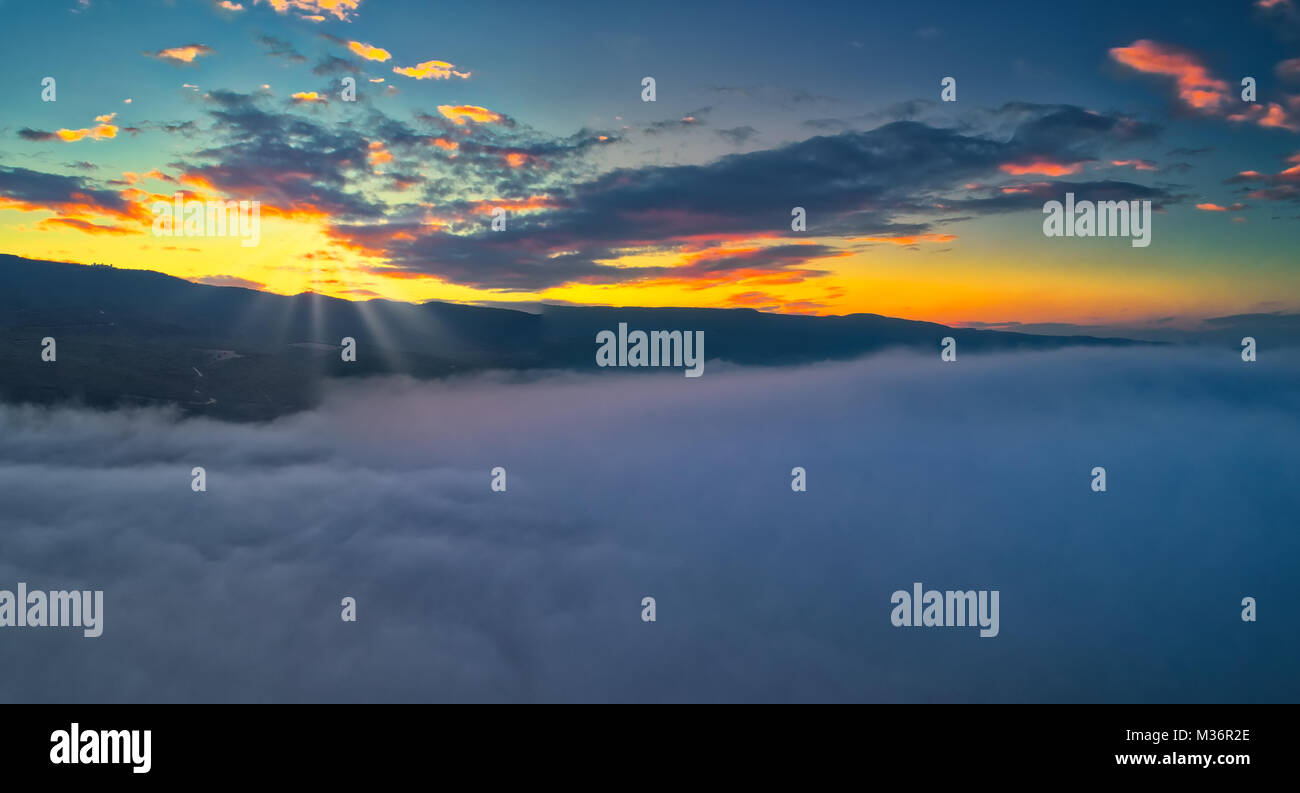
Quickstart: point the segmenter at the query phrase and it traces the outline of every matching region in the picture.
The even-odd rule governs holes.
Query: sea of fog
[[[103,635],[86,639],[78,629],[0,627],[0,701],[1083,701],[1295,701],[1300,699],[1300,538],[1300,356],[1275,353],[1244,364],[1236,353],[1166,347],[961,357],[882,356],[801,368],[741,369],[710,361],[702,378],[603,372],[533,377],[490,375],[443,382],[390,379],[340,383],[318,409],[260,425],[182,419],[164,412],[0,407],[0,588],[104,590]],[[976,629],[893,627],[891,592],[931,588],[1000,591],[1000,633],[982,639]],[[807,492],[791,491],[793,467],[807,469]],[[492,492],[490,470],[506,468],[506,492]],[[1241,620],[1243,597],[1257,599],[1257,621]],[[206,493],[190,488],[195,465],[207,470]],[[1093,492],[1091,470],[1106,468],[1107,492]],[[340,619],[344,597],[356,598],[356,622]],[[645,596],[656,598],[656,621],[641,620]]]

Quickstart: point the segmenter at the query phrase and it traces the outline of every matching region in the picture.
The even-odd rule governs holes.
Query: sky
[[[949,323],[1045,323],[1175,325],[1217,316],[1300,311],[1300,8],[1295,0],[1231,2],[933,3],[610,3],[434,3],[393,0],[0,0],[5,86],[0,109],[0,250],[28,257],[151,269],[204,283],[362,299],[730,307],[814,314],[874,313]],[[1043,205],[1068,193],[1090,198],[1152,201],[1152,244],[1138,249],[1123,238],[1048,238],[1042,233]],[[238,237],[156,236],[151,207],[181,190],[186,198],[260,201],[259,244],[245,248]],[[943,78],[956,79],[956,102],[939,98]],[[1242,101],[1242,78],[1256,79],[1256,102]],[[806,209],[807,230],[791,229],[793,207]],[[343,78],[356,80],[356,101],[343,101]],[[655,79],[655,102],[642,101],[644,77]],[[505,209],[505,230],[491,229],[493,209]],[[55,101],[43,101],[47,76],[54,79]]]

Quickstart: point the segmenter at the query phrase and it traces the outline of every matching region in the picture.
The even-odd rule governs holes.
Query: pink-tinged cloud
[[[477,215],[488,215],[498,208],[514,213],[528,212],[555,208],[561,205],[557,201],[549,197],[541,195],[536,195],[523,199],[474,202],[470,212]]]
[[[355,54],[367,60],[382,62],[389,60],[392,57],[390,52],[380,47],[373,46],[369,44],[356,41],[348,41],[348,48]]]
[[[1137,159],[1131,160],[1112,160],[1111,165],[1117,167],[1132,167],[1136,170],[1143,171],[1154,171],[1158,170],[1156,164],[1150,161]]]
[[[1060,176],[1078,173],[1082,167],[1082,163],[1056,163],[1044,160],[1036,160],[1031,162],[1021,163],[1007,163],[1000,166],[1000,170],[1011,175],[1031,175]]]
[[[432,60],[417,64],[413,67],[394,67],[392,72],[419,80],[428,79],[449,79],[454,76],[466,79],[470,77],[470,72],[464,72],[456,71],[453,64],[441,61]]]
[[[1233,122],[1251,122],[1263,127],[1284,129],[1295,132],[1300,132],[1300,117],[1292,116],[1279,104],[1271,102],[1264,104],[1247,104],[1242,111],[1226,116],[1227,120]],[[1295,97],[1290,99],[1295,105]]]
[[[1292,106],[1290,110],[1277,102],[1258,103],[1241,101],[1227,82],[1214,76],[1193,54],[1168,45],[1146,40],[1138,40],[1130,46],[1110,49],[1110,55],[1114,60],[1140,72],[1174,78],[1178,99],[1191,111],[1239,123],[1253,123],[1263,127],[1300,131],[1300,97],[1288,96],[1285,101]]]
[[[479,123],[491,123],[501,121],[503,117],[499,114],[482,107],[469,105],[454,106],[450,105],[439,105],[438,110],[445,117],[458,125],[465,125],[467,120]]]
[[[192,64],[198,57],[212,54],[214,50],[206,45],[198,44],[190,44],[183,46],[163,49],[152,53],[146,52],[145,54],[158,59],[180,64]]]
[[[328,14],[341,21],[350,21],[352,15],[358,10],[361,0],[254,0],[259,4],[264,2],[268,4],[278,13],[284,14],[292,10],[300,13],[302,17],[318,21],[314,17]]]
[[[239,12],[245,10],[245,8],[242,4],[234,2],[230,0],[222,0],[217,4],[220,9],[235,12]]]
[[[1112,48],[1109,53],[1114,60],[1139,72],[1173,78],[1179,98],[1187,107],[1206,112],[1218,112],[1228,100],[1229,83],[1214,77],[1204,65],[1191,53],[1150,40],[1141,39],[1128,46]]]
[[[1043,193],[1051,189],[1052,185],[1047,182],[1035,182],[1025,184],[1004,186],[999,188],[1000,192],[1004,194],[1011,195],[1030,194]]]
[[[1275,73],[1279,79],[1285,80],[1291,82],[1300,82],[1300,58],[1293,58],[1279,62],[1274,68]]]
[[[1254,170],[1243,171],[1225,181],[1228,185],[1250,182],[1261,182],[1265,185],[1246,194],[1250,199],[1274,201],[1279,200],[1300,201],[1300,153],[1295,153],[1284,160],[1290,166],[1274,174],[1264,174]]]
[[[1213,203],[1201,203],[1196,205],[1196,209],[1203,211],[1220,212],[1239,211],[1247,208],[1246,205],[1239,203],[1226,207]]]

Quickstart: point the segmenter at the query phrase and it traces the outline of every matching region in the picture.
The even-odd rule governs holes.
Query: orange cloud
[[[208,179],[201,175],[193,173],[184,173],[179,178],[177,183],[205,191],[215,192],[217,190]]]
[[[541,195],[536,195],[525,199],[477,202],[471,212],[475,214],[490,214],[493,210],[498,208],[513,212],[534,211],[559,206],[553,198]]]
[[[437,138],[430,138],[430,144],[449,151],[455,151],[459,149],[459,143],[443,138],[439,137]]]
[[[59,129],[53,134],[59,139],[66,142],[72,142],[79,141],[88,137],[95,140],[115,138],[119,129],[118,127],[109,123],[115,117],[115,113],[96,117],[96,121],[101,122],[92,128],[72,129]]]
[[[454,106],[448,105],[441,105],[437,107],[441,114],[458,125],[466,124],[466,119],[481,123],[489,123],[501,121],[503,117],[499,114],[482,107],[467,105]]]
[[[471,73],[455,71],[453,64],[440,61],[432,60],[417,64],[413,67],[393,67],[393,72],[419,80],[426,79],[450,79],[453,75],[462,78],[469,78]]]
[[[310,19],[314,21],[323,21],[321,14],[329,14],[341,21],[349,21],[352,14],[356,12],[362,0],[255,0],[256,3],[266,2],[277,12],[283,14],[291,10],[298,11],[303,18]]]
[[[144,203],[150,195],[134,188],[127,188],[116,194],[106,191],[83,189],[74,189],[62,195],[42,198],[0,196],[0,209],[28,212],[44,212],[56,215],[39,224],[44,228],[64,227],[91,233],[119,234],[145,233],[153,215]],[[89,221],[86,217],[107,218],[114,224],[125,222],[128,226],[99,226]],[[129,225],[134,222],[140,224],[140,228],[133,231]]]
[[[324,98],[320,96],[317,92],[300,92],[291,94],[291,98],[298,103],[308,103],[325,102]]]
[[[364,59],[381,62],[388,61],[391,57],[391,53],[384,49],[356,41],[349,41],[348,46],[351,51]]]
[[[664,276],[646,279],[642,284],[649,287],[673,286],[692,291],[704,290],[723,284],[734,284],[782,286],[796,284],[827,275],[827,271],[808,267],[815,260],[852,257],[853,251],[832,249],[811,242],[771,247],[758,245],[751,239],[732,245],[683,250],[678,263]]]
[[[193,63],[199,56],[210,55],[215,51],[206,45],[196,44],[185,45],[187,46],[168,48],[152,53],[145,53],[157,58],[187,64]]]
[[[383,142],[379,141],[374,141],[369,144],[369,150],[368,158],[373,167],[385,163],[392,162],[393,158],[392,154],[384,148]]]
[[[1082,167],[1082,163],[1066,164],[1041,160],[1020,164],[1014,164],[1010,163],[1001,165],[999,170],[1012,175],[1033,175],[1060,176],[1078,173]]]

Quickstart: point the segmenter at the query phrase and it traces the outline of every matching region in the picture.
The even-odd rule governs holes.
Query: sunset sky
[[[1230,314],[1300,310],[1300,8],[1295,0],[1239,2],[935,3],[774,3],[436,3],[429,0],[0,0],[6,81],[0,111],[0,251],[30,257],[151,269],[206,283],[367,299],[730,307],[817,314],[866,312],[949,323],[1177,323]],[[1125,238],[1061,239],[1042,235],[1043,204],[1069,191],[1082,198],[1151,200],[1156,209],[1150,247],[1134,248]],[[149,207],[179,190],[191,197],[261,201],[260,245],[242,248],[237,237],[157,237]],[[939,102],[945,76],[957,80],[957,102]],[[789,228],[795,205],[808,210],[807,232]],[[506,231],[489,228],[494,206],[508,210]],[[1257,102],[1240,99],[1245,76],[1257,80]],[[356,80],[357,102],[341,101],[343,77]],[[656,79],[657,102],[641,101],[645,76]],[[44,77],[56,79],[56,102],[41,101]]]

